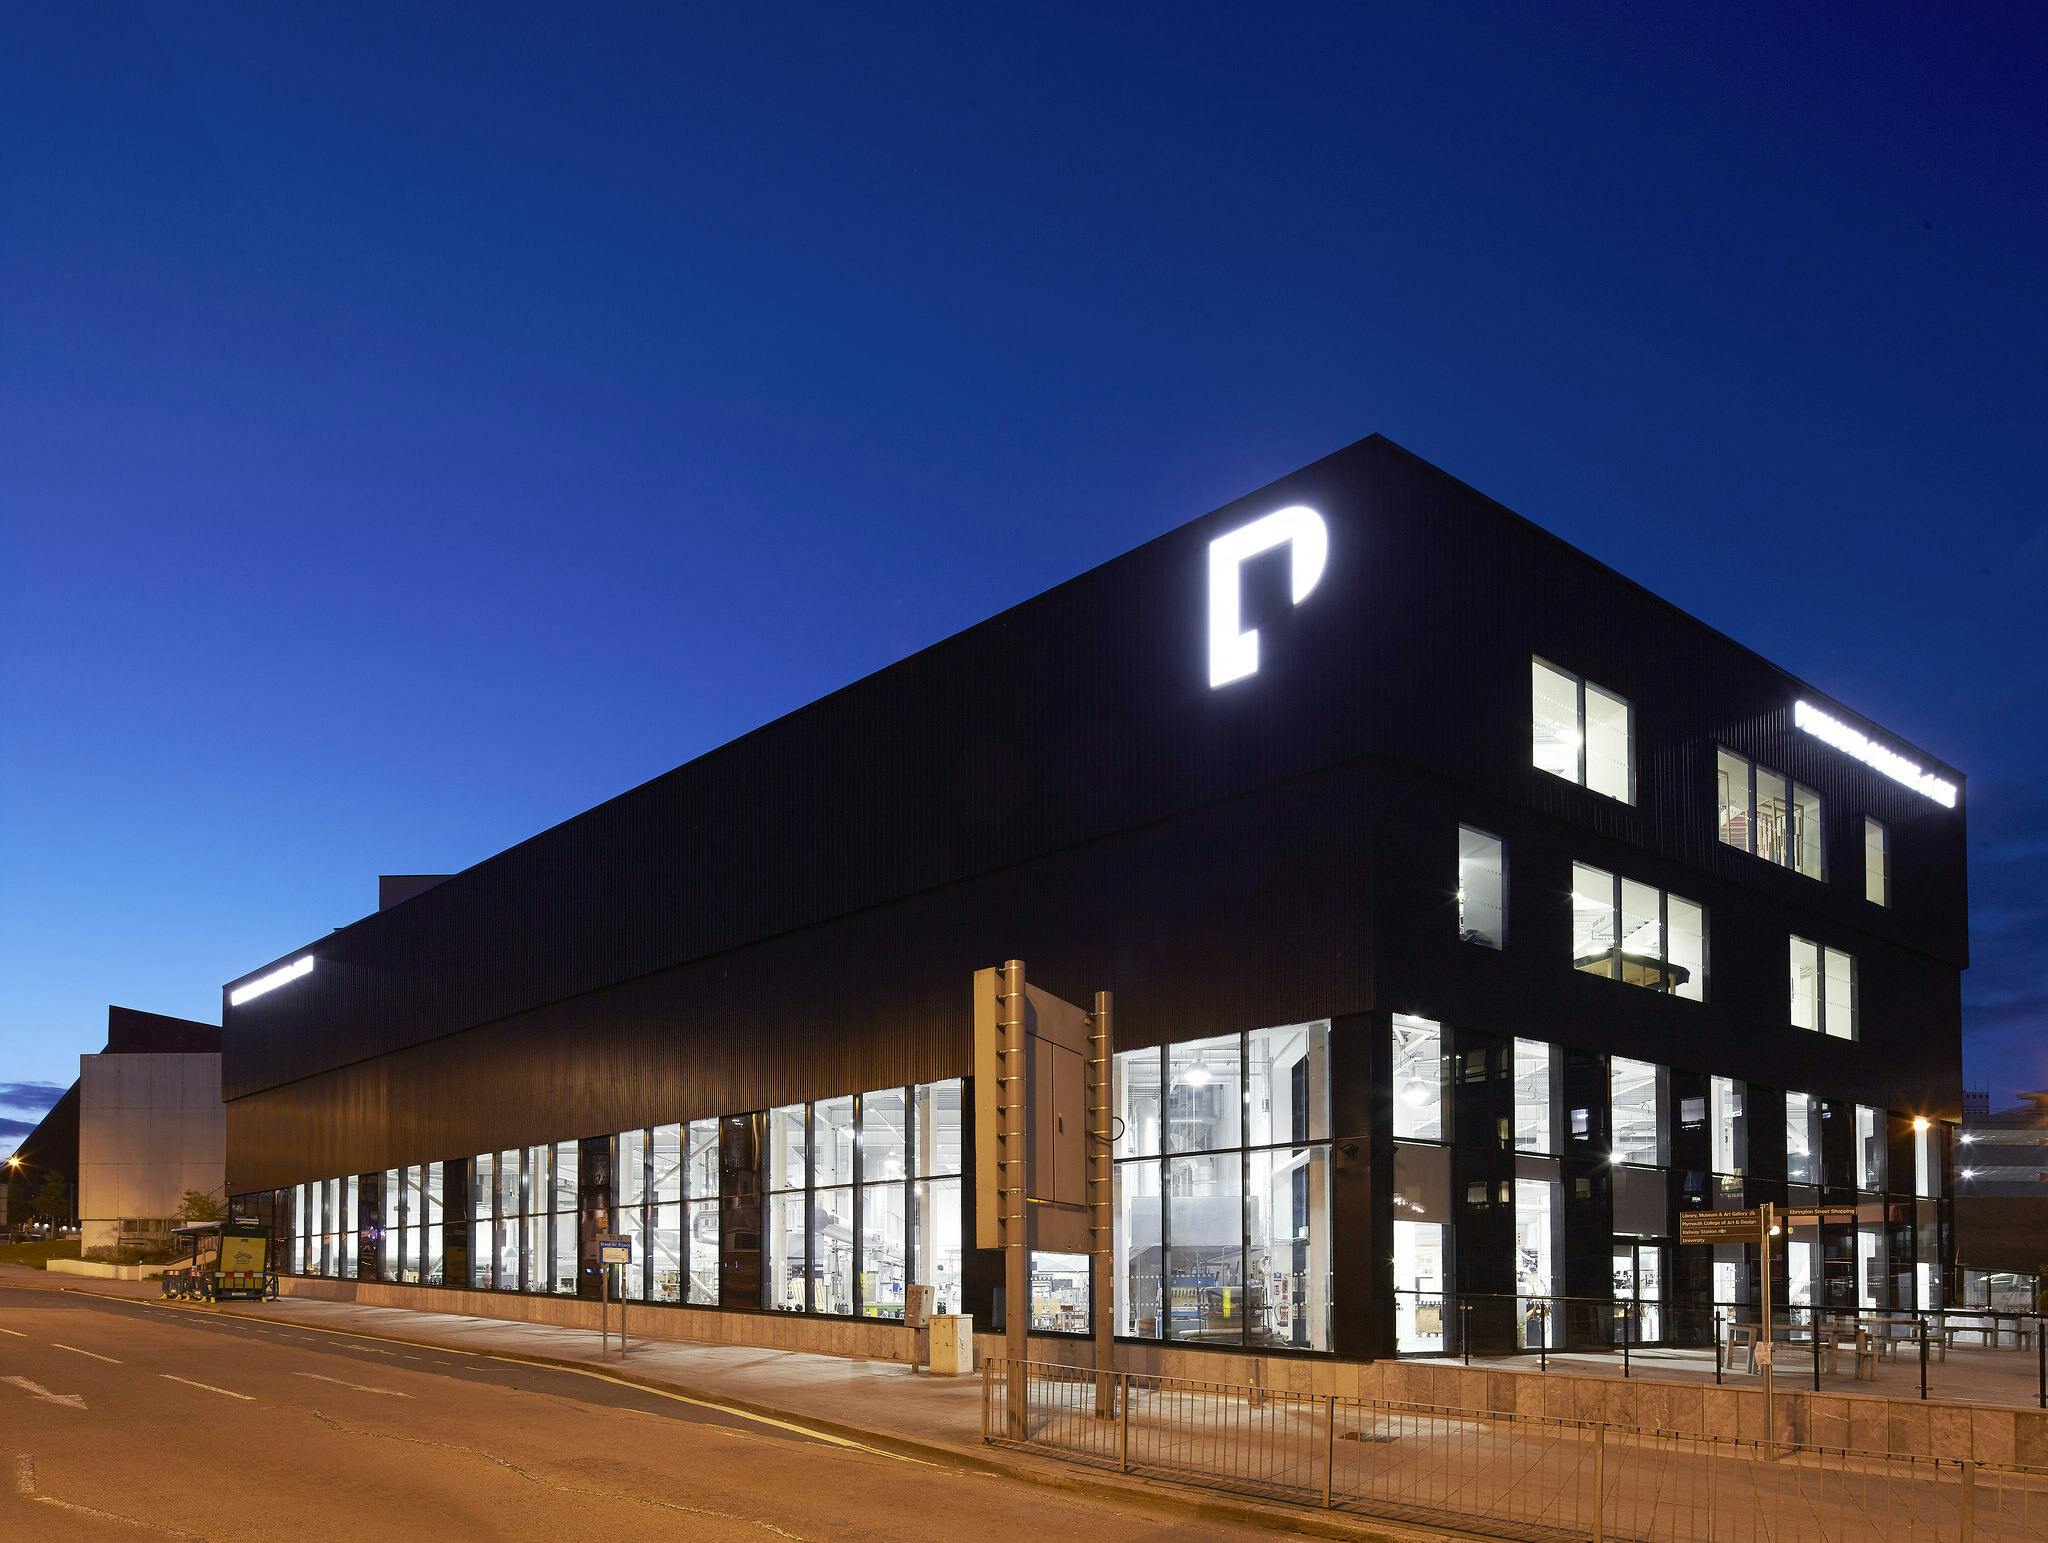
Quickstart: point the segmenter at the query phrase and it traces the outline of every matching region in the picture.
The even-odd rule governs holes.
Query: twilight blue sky
[[[2048,542],[2040,496],[2048,389],[2048,29],[1967,6],[1714,7],[1057,7],[153,6],[13,7],[0,21],[0,1095],[27,1104],[100,1044],[108,1001],[214,1020],[220,981],[374,907],[377,872],[454,870],[1362,435],[1382,430],[1970,773],[1976,964],[1965,988],[1972,1084],[2048,1086],[2048,794]]]

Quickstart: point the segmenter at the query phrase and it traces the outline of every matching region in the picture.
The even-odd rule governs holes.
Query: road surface
[[[1058,1539],[1062,1543],[1271,1538],[1276,1534],[1062,1493],[1025,1482],[913,1461],[818,1432],[571,1371],[134,1301],[46,1290],[0,1290],[0,1538],[267,1540],[595,1540]]]

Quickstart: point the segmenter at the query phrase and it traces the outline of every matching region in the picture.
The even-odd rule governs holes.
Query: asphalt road
[[[1276,1536],[1060,1492],[1016,1480],[913,1461],[810,1430],[570,1371],[169,1307],[52,1291],[0,1289],[0,1539],[412,1540],[851,1539],[1185,1540]]]

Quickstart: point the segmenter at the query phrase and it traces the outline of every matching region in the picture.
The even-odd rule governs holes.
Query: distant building
[[[158,1231],[174,1213],[186,1187],[220,1193],[224,1183],[224,1127],[220,1088],[220,1030],[217,1026],[110,1005],[106,1045],[100,1053],[80,1056],[81,1075],[17,1148],[5,1190],[6,1220],[17,1225],[38,1216],[38,1201],[52,1172],[62,1181],[66,1199],[55,1221],[83,1223],[83,1247],[114,1246],[126,1220],[145,1220]]]
[[[1990,1115],[1991,1111],[1991,1100],[1989,1090],[1965,1090],[1963,1094],[1963,1116],[1965,1121]]]
[[[1958,1262],[1969,1271],[2042,1273],[2048,1270],[2048,1091],[2024,1093],[2021,1104],[2001,1111],[1966,1112],[1956,1147],[1956,1213]]]
[[[63,1183],[65,1199],[61,1212],[51,1218],[67,1224],[74,1219],[78,1177],[79,1089],[75,1082],[50,1108],[35,1128],[20,1142],[9,1160],[9,1180],[6,1217],[9,1225],[19,1225],[39,1218],[38,1201],[52,1172]]]
[[[83,1249],[107,1247],[166,1232],[188,1189],[221,1197],[224,1190],[225,1128],[221,1089],[220,1029],[212,1025],[111,1006],[106,1050],[80,1057],[77,1210]]]

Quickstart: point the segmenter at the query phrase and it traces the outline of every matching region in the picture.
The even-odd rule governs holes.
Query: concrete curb
[[[605,1378],[659,1394],[677,1395],[709,1406],[805,1428],[887,1454],[992,1477],[1012,1479],[1105,1502],[1145,1505],[1186,1517],[1357,1543],[1419,1543],[1432,1538],[1488,1536],[1447,1527],[1384,1530],[1390,1523],[1317,1509],[1187,1493],[1200,1487],[1136,1476],[1112,1478],[1090,1477],[1094,1470],[1012,1461],[989,1455],[990,1449],[907,1438],[803,1412],[635,1373],[630,1369],[532,1353],[483,1349],[431,1338],[313,1324],[233,1306],[161,1301],[64,1285],[58,1290],[175,1314],[196,1313],[225,1316],[345,1337],[397,1344]]]

